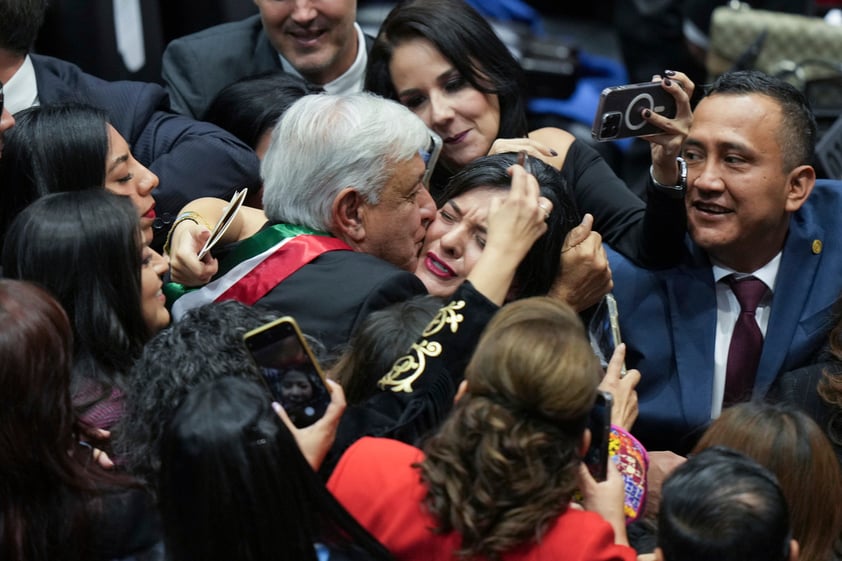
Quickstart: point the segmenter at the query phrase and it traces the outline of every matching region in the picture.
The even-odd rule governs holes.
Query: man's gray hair
[[[263,202],[265,213],[270,221],[289,223],[327,231],[331,225],[332,205],[335,198],[344,188],[353,187],[371,204],[377,204],[388,179],[394,174],[395,165],[412,159],[429,142],[429,133],[423,122],[409,110],[396,102],[367,93],[344,95],[317,94],[303,97],[290,107],[273,130],[270,146],[264,157],[261,168],[264,185]]]

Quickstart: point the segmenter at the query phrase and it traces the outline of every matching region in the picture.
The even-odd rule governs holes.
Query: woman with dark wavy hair
[[[105,472],[91,457],[91,450],[78,444],[85,428],[78,424],[71,402],[70,387],[73,341],[70,322],[58,302],[44,290],[31,283],[5,279],[0,281],[0,453],[0,558],[19,561],[85,560],[107,560],[124,557],[148,548],[158,541],[157,524],[150,501],[142,492],[125,487],[128,482]]]
[[[169,323],[169,314],[164,306],[161,277],[167,269],[167,261],[144,244],[136,210],[128,199],[101,189],[90,189],[86,191],[57,193],[41,197],[21,212],[12,224],[7,234],[2,255],[3,272],[7,277],[36,282],[48,290],[61,304],[70,318],[74,334],[72,394],[81,419],[93,427],[108,429],[122,414],[122,379],[150,337]]]
[[[609,465],[607,482],[596,484],[581,463],[591,437],[585,422],[595,400],[602,373],[576,313],[567,306],[544,296],[521,300],[504,306],[489,323],[468,366],[458,402],[448,419],[421,450],[389,439],[363,438],[344,452],[327,486],[351,513],[399,559],[433,560],[463,558],[515,559],[636,559],[635,551],[628,546],[623,511],[623,484],[619,472]],[[575,488],[583,490],[586,512],[570,506]]]

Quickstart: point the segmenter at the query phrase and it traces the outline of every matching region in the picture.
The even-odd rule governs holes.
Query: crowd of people
[[[676,101],[676,116],[640,113],[662,132],[648,136],[651,162],[644,203],[588,143],[559,128],[529,129],[522,68],[483,16],[463,0],[408,0],[393,7],[374,38],[357,25],[355,0],[255,1],[260,14],[175,39],[162,55],[164,88],[151,83],[103,81],[62,60],[30,52],[45,15],[46,0],[3,0],[0,11],[0,558],[19,560],[431,560],[834,560],[842,558],[842,273],[842,181],[817,180],[812,164],[816,123],[801,91],[779,79],[751,70],[717,76],[693,108],[696,84],[676,68],[652,77]],[[245,335],[285,315],[294,318],[324,371],[329,403],[320,419],[302,428],[293,423],[246,345]],[[202,251],[238,189],[250,194],[207,253]],[[610,423],[593,413],[599,396],[608,395]],[[607,330],[624,338],[603,356]],[[315,379],[308,372],[297,383],[312,394]],[[615,317],[601,304],[608,295],[618,304]]]

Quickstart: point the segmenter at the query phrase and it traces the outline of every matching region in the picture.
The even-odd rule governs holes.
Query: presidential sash
[[[164,290],[174,320],[178,321],[187,311],[208,303],[234,299],[251,306],[300,268],[328,251],[352,250],[345,242],[324,232],[287,224],[275,224],[242,241],[234,250],[221,261],[219,270],[212,281],[203,287],[192,289],[177,283],[167,283]]]

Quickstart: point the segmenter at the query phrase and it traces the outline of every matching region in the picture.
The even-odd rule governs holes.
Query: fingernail
[[[644,109],[642,112],[642,113],[645,118],[649,118],[651,115],[651,110],[649,109]]]
[[[664,73],[665,75],[670,76],[674,76],[676,72],[672,70],[665,70]]]
[[[283,409],[281,405],[277,402],[272,401],[274,402],[271,403],[272,408],[275,412],[276,414],[280,414],[280,413]]]
[[[669,86],[673,83],[672,82],[669,78],[665,78],[663,81],[664,85]]]
[[[558,152],[554,149],[551,148],[550,150],[550,154],[554,157],[558,156]]]

